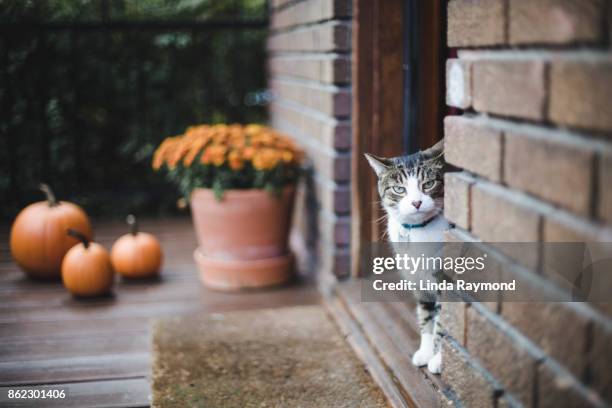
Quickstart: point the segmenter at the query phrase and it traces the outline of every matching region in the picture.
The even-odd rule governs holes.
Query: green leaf
[[[215,197],[218,201],[221,201],[223,198],[224,189],[221,182],[218,180],[216,180],[213,185],[213,190]]]

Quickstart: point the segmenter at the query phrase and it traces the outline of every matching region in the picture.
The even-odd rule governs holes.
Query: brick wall
[[[271,30],[268,43],[269,86],[274,97],[270,107],[271,124],[295,138],[305,150],[310,160],[312,172],[299,195],[298,212],[296,223],[301,232],[298,236],[305,237],[306,257],[316,260],[314,266],[319,274],[340,276],[349,273],[350,201],[350,81],[351,75],[350,52],[351,45],[350,20],[350,0],[276,0],[271,2]]]
[[[447,61],[447,105],[463,109],[462,115],[445,118],[446,158],[452,164],[462,168],[463,172],[447,174],[445,215],[456,227],[447,235],[450,241],[464,240],[536,242],[567,241],[612,241],[612,50],[612,5],[604,0],[449,0],[448,5],[448,46],[459,49],[458,58]],[[531,407],[579,407],[612,405],[612,324],[610,308],[581,303],[528,304],[499,302],[495,303],[453,303],[444,306],[443,323],[446,332],[443,379],[455,399],[470,407],[526,406]],[[502,255],[496,260],[505,273],[516,273],[542,287],[554,285],[540,269],[542,253],[533,253],[517,258]]]

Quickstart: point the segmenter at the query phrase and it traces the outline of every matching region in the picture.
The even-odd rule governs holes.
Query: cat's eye
[[[404,194],[406,191],[405,187],[399,186],[393,186],[392,189],[394,193],[399,194]]]
[[[436,182],[434,181],[436,180],[431,180],[426,182],[422,184],[423,189],[428,190],[434,187]]]

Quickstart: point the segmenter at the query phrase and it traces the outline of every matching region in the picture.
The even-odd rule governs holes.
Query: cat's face
[[[443,157],[443,140],[430,149],[410,155],[391,158],[382,158],[367,154],[366,157],[377,175],[378,179],[378,190],[382,204],[391,219],[397,223],[419,224],[441,213],[443,209],[444,185],[444,171],[445,165]]]

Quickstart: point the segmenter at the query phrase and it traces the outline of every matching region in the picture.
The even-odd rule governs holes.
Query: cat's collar
[[[401,225],[404,229],[408,229],[408,230],[416,228],[421,228],[426,226],[427,225],[436,218],[438,217],[436,216],[433,217],[423,222],[418,224],[414,224],[402,223]]]

